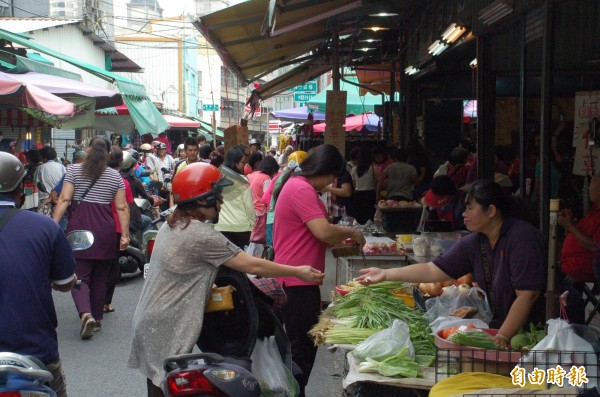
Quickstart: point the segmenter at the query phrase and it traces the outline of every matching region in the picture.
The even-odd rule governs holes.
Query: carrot
[[[454,327],[447,328],[443,330],[442,331],[442,337],[445,339],[449,339],[447,338],[458,330],[458,326],[452,326]]]

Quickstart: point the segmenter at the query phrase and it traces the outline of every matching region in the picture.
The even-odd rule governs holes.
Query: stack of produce
[[[404,288],[408,288],[406,284],[399,282],[382,282],[364,288],[360,288],[338,299],[334,305],[323,312],[319,321],[310,332],[314,339],[316,345],[327,344],[358,344],[371,335],[377,332],[390,327],[395,319],[400,319],[407,323],[409,327],[410,337],[415,349],[415,354],[426,355],[435,355],[436,349],[433,336],[430,328],[421,311],[411,308],[405,304],[403,300],[395,296],[392,292]]]

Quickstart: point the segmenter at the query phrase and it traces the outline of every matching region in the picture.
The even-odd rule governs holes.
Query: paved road
[[[60,351],[67,379],[69,397],[146,397],[146,380],[138,371],[126,367],[131,339],[131,322],[143,283],[141,276],[120,282],[116,288],[113,305],[117,310],[113,313],[106,314],[103,323],[103,329],[90,340],[82,341],[79,336],[80,324],[70,293],[53,292],[59,322],[58,333]],[[320,347],[315,366],[307,390],[307,397],[331,397],[344,395],[341,385],[342,357],[338,354],[333,354]]]

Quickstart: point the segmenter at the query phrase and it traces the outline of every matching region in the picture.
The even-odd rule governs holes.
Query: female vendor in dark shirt
[[[387,269],[371,268],[361,270],[362,275],[357,280],[364,284],[377,283],[386,280],[400,280],[410,282],[438,282],[472,273],[474,281],[486,292],[493,314],[490,328],[500,329],[494,339],[500,348],[508,347],[510,339],[529,321],[543,321],[543,300],[539,299],[546,287],[547,261],[545,244],[541,233],[529,223],[511,216],[511,210],[517,207],[511,197],[505,196],[501,188],[497,183],[487,180],[480,180],[473,183],[467,193],[465,202],[466,208],[463,214],[465,225],[471,233],[460,240],[449,250],[427,263],[420,263],[400,268]]]

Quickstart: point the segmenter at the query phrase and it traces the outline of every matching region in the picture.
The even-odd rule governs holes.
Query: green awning
[[[169,124],[163,119],[161,114],[147,97],[144,85],[116,74],[79,60],[41,45],[21,34],[15,34],[0,28],[0,38],[67,62],[100,78],[116,84],[123,97],[123,99],[130,111],[131,116],[140,135],[150,134],[154,137],[169,128]]]
[[[9,56],[17,62],[14,64],[2,61],[0,61],[0,67],[7,73],[20,74],[30,72],[34,72],[66,78],[79,81],[83,81],[81,75],[62,69],[55,67],[51,64],[46,63],[16,55],[0,50],[0,57],[4,57]]]
[[[53,62],[37,53],[29,52],[26,55],[28,56],[26,57],[32,60],[54,66],[54,64]]]
[[[360,96],[360,88],[352,84],[342,81],[340,81],[340,91],[347,91],[347,102],[346,113],[348,114],[352,113],[356,115],[374,111],[376,105],[382,105],[382,95],[373,95],[368,93],[364,96]],[[326,114],[326,99],[328,90],[333,90],[333,84],[330,84],[326,89],[320,92],[314,97],[307,101],[308,106],[313,105],[318,106],[318,111]],[[355,82],[359,81],[354,77],[350,77],[346,79]],[[385,97],[387,101],[390,96],[387,95]]]
[[[212,125],[211,124],[204,121],[198,119],[194,117],[190,117],[190,118],[199,122],[200,122],[200,128],[198,129],[200,133],[201,133],[206,136],[207,141],[212,141],[213,137],[212,129]],[[216,128],[216,135],[221,138],[224,138],[224,134],[223,131],[218,128]]]

